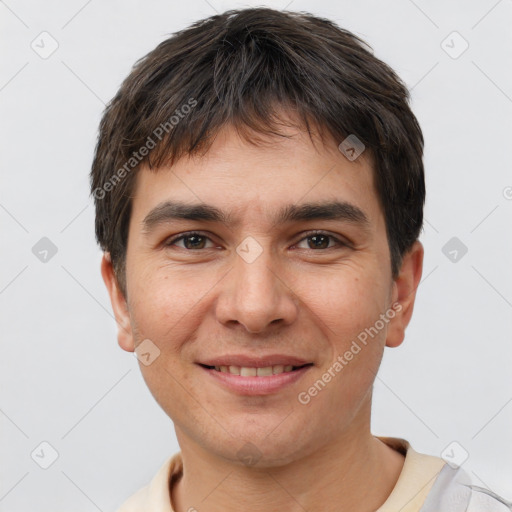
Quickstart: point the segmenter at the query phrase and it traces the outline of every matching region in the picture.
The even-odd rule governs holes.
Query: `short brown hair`
[[[103,114],[91,173],[91,189],[96,208],[96,237],[102,249],[110,253],[118,281],[125,292],[125,260],[132,199],[136,173],[142,162],[152,169],[174,162],[182,156],[208,150],[217,131],[228,123],[234,126],[252,144],[256,133],[280,135],[276,115],[277,107],[289,108],[310,132],[310,122],[325,130],[339,143],[352,134],[358,138],[372,157],[377,195],[384,211],[393,277],[398,274],[403,256],[418,237],[422,226],[425,191],[423,163],[423,136],[416,118],[410,109],[408,90],[392,69],[373,55],[372,49],[358,37],[328,20],[306,13],[285,12],[266,8],[250,8],[230,11],[201,20],[169,37],[136,63]]]

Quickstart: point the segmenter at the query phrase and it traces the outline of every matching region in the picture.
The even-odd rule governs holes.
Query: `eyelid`
[[[322,235],[328,237],[335,241],[338,246],[343,246],[348,247],[352,245],[347,239],[343,237],[339,237],[338,235],[331,234],[330,232],[322,230],[311,230],[301,233],[301,237],[295,244],[295,245],[301,242],[305,239],[317,235]],[[333,246],[328,248],[334,248]]]
[[[294,244],[295,245],[312,236],[319,235],[323,235],[335,241],[338,246],[349,246],[352,244],[350,242],[342,237],[341,238],[326,231],[322,230],[311,230],[309,231],[303,232],[299,235],[302,237],[298,239]],[[214,243],[215,243],[210,236],[206,232],[198,231],[188,231],[176,235],[164,241],[163,245],[167,247],[167,246],[171,246],[177,242],[185,238],[192,236],[198,236],[203,237]]]
[[[197,231],[196,230],[184,232],[181,233],[166,239],[163,243],[164,246],[171,246],[177,242],[185,238],[193,236],[199,236],[205,238],[214,243],[210,235],[205,232]]]

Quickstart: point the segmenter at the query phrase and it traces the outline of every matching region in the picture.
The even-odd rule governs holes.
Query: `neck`
[[[404,464],[404,457],[372,435],[368,429],[363,436],[360,431],[356,437],[348,434],[306,456],[280,467],[247,467],[236,464],[205,451],[196,444],[181,443],[183,466],[183,476],[172,488],[172,499],[175,512],[185,512],[204,509],[210,512],[233,512],[241,510],[253,512],[265,512],[282,509],[292,512],[338,512],[347,510],[353,512],[371,512],[376,510],[384,503],[396,484]]]

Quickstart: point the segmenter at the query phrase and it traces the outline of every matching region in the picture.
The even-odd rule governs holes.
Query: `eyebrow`
[[[363,228],[369,228],[370,222],[366,214],[358,207],[345,201],[331,201],[327,202],[306,203],[300,205],[290,204],[281,209],[275,219],[275,224],[281,224],[300,221],[323,220],[338,220],[360,225]],[[142,223],[144,232],[148,233],[156,227],[162,224],[177,220],[184,220],[216,222],[228,225],[237,223],[232,213],[226,213],[214,206],[202,203],[192,204],[175,201],[167,201],[160,204],[148,213]]]

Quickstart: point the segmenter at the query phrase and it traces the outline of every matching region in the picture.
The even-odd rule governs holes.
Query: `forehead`
[[[351,203],[364,212],[370,220],[381,213],[374,185],[373,164],[370,155],[364,153],[352,162],[339,150],[337,141],[330,138],[319,139],[313,131],[313,142],[306,130],[289,127],[281,131],[288,137],[272,136],[256,139],[255,144],[245,140],[230,124],[219,131],[205,155],[196,154],[183,157],[172,165],[155,170],[142,166],[137,175],[132,197],[133,203],[132,215],[140,219],[162,202],[174,200],[192,204],[204,203],[222,209],[234,222],[245,215],[260,214],[268,220],[282,213],[284,205],[340,201]]]

